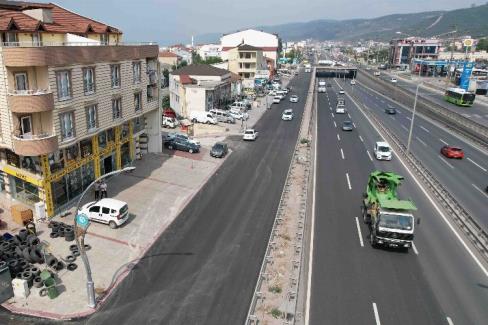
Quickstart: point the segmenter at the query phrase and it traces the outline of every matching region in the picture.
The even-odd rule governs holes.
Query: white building
[[[172,72],[169,77],[170,107],[179,115],[188,118],[192,111],[208,111],[211,109],[223,108],[230,99],[231,95],[231,72],[208,65],[202,64],[193,64],[179,69]]]
[[[277,35],[251,29],[237,32],[236,33],[226,34],[221,37],[222,54],[221,55],[222,60],[228,60],[228,51],[231,49],[236,47],[241,44],[247,44],[261,49],[264,57],[273,60],[273,67],[276,67],[277,60],[279,57],[279,53],[281,46],[281,40]]]
[[[204,44],[204,45],[199,46],[198,53],[203,60],[205,60],[211,57],[221,57],[222,46],[219,44]]]

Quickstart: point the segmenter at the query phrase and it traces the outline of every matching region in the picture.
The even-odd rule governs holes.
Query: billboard
[[[462,88],[466,90],[467,91],[469,87],[470,78],[474,67],[474,62],[465,62],[463,67],[463,71],[460,78],[460,88]]]

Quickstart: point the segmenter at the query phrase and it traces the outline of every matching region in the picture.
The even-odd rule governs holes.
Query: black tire
[[[77,250],[73,251],[72,250],[72,255],[76,257],[80,256],[80,252]]]
[[[47,294],[48,293],[47,288],[43,288],[39,291],[39,295],[42,297],[45,297]]]
[[[24,248],[23,253],[23,257],[30,263],[35,263],[35,262],[32,257],[31,254],[31,250],[33,250],[29,247],[25,247],[27,248]]]
[[[58,232],[51,232],[50,234],[50,238],[58,238],[59,236]]]
[[[84,247],[85,251],[87,251],[91,249],[91,246],[89,244],[85,244]]]
[[[29,287],[32,287],[33,281],[33,276],[30,271],[26,271],[21,273],[21,279],[26,280],[28,284]]]
[[[22,241],[20,237],[18,235],[14,235],[12,238],[13,243],[17,245],[20,245]]]
[[[78,246],[75,244],[71,245],[70,244],[69,250],[71,251],[78,250]]]
[[[46,257],[46,263],[49,267],[53,267],[53,269],[56,265],[58,261],[57,258],[51,255],[50,255]]]
[[[21,229],[19,232],[18,236],[20,237],[21,241],[25,241],[28,235],[29,234],[27,229]]]
[[[36,235],[32,234],[31,234],[27,236],[27,240],[26,240],[29,246],[33,247],[34,246],[38,245],[40,242]]]
[[[56,265],[55,264],[54,268],[56,271],[60,271],[64,269],[65,265],[62,261],[58,261]]]
[[[116,229],[117,228],[117,224],[113,221],[110,221],[109,223],[109,227],[112,229]]]
[[[372,247],[374,248],[378,248],[378,245],[375,240],[372,231],[370,234],[370,242]]]
[[[188,152],[189,152],[191,155],[194,151],[191,147]]]
[[[194,118],[190,121],[192,121],[192,123],[197,123],[197,119]]]
[[[71,263],[75,261],[76,259],[76,257],[72,255],[69,255],[65,258],[67,262]]]
[[[40,270],[40,269],[34,266],[33,266],[31,267],[30,268],[30,272],[35,276],[39,276],[41,271]]]
[[[19,268],[19,271],[26,271],[29,267],[29,262],[25,260],[21,260],[18,264]]]
[[[42,288],[43,286],[43,282],[41,278],[42,277],[36,276],[33,280],[33,286],[36,288]]]
[[[43,253],[39,247],[38,247],[31,249],[30,254],[31,257],[34,262],[37,263],[41,264],[44,263]]]
[[[70,271],[73,271],[77,269],[77,264],[73,263],[71,263],[67,265],[67,269]]]
[[[57,234],[58,232],[58,237],[64,237],[65,226],[64,228],[64,226],[60,226],[58,229]]]
[[[23,252],[24,247],[22,247],[19,245],[20,246],[16,246],[15,249],[15,253],[16,253],[18,257],[22,258],[24,257]]]

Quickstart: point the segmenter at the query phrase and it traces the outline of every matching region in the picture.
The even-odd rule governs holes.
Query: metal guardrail
[[[433,175],[427,168],[423,166],[420,160],[415,157],[412,153],[406,154],[406,147],[398,137],[386,127],[383,124],[375,115],[374,113],[363,104],[360,103],[360,99],[354,95],[348,94],[359,102],[359,109],[362,105],[367,109],[362,109],[363,113],[373,120],[373,121],[383,134],[395,148],[397,153],[401,154],[405,159],[411,169],[420,177],[424,184],[428,186],[429,190],[437,199],[442,205],[469,240],[476,248],[482,257],[488,262],[488,234],[483,228],[468,212],[458,201]]]
[[[426,99],[418,95],[417,104],[417,110],[422,113],[422,114],[441,122],[449,128],[466,137],[480,146],[484,148],[488,149],[488,127],[487,127],[476,122],[427,99]],[[414,98],[412,97],[413,93],[408,90],[395,86],[381,79],[373,77],[367,73],[360,73],[376,83],[380,83],[385,88],[404,95],[404,100],[413,102]],[[379,92],[391,98],[392,93],[384,94],[381,90],[375,89],[375,91]]]
[[[266,268],[268,263],[273,261],[270,253],[274,248],[274,239],[277,235],[277,229],[281,222],[285,203],[291,184],[291,178],[293,169],[297,159],[296,155],[299,150],[299,146],[301,138],[303,132],[310,132],[312,123],[309,124],[306,131],[303,130],[304,125],[305,111],[308,105],[312,106],[314,101],[313,97],[310,103],[308,97],[305,104],[297,140],[294,149],[291,162],[288,169],[283,190],[280,199],[273,225],[267,244],[266,251],[261,266],[257,281],[245,322],[245,325],[255,325],[259,324],[259,320],[255,313],[256,308],[258,301],[263,295],[261,291],[261,287],[264,279],[266,279]],[[309,180],[311,173],[310,166],[307,166],[305,170],[306,174],[306,184],[303,188],[302,199],[305,201],[301,203],[301,208],[299,214],[299,218],[298,227],[305,228],[306,208],[306,201],[308,196]],[[293,306],[287,310],[293,309],[295,316],[297,306],[297,297],[299,285],[299,276],[301,272],[301,265],[303,249],[300,249],[300,258],[292,260],[296,282],[296,289],[293,293],[293,299],[289,294],[289,301],[293,300]],[[313,73],[307,94],[313,96],[315,87],[315,73]],[[298,236],[302,248],[305,236],[303,232]],[[307,160],[309,164],[311,163],[310,147],[307,153]],[[294,324],[296,317],[291,321],[285,321],[286,324]]]

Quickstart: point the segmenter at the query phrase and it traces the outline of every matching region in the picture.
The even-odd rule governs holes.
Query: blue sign
[[[474,62],[465,62],[464,64],[463,71],[461,75],[460,82],[460,88],[462,88],[466,90],[468,90],[469,86],[469,83],[473,68],[474,68]]]
[[[78,214],[75,219],[78,226],[84,229],[86,229],[88,226],[90,221],[87,215],[82,213],[83,214]]]

